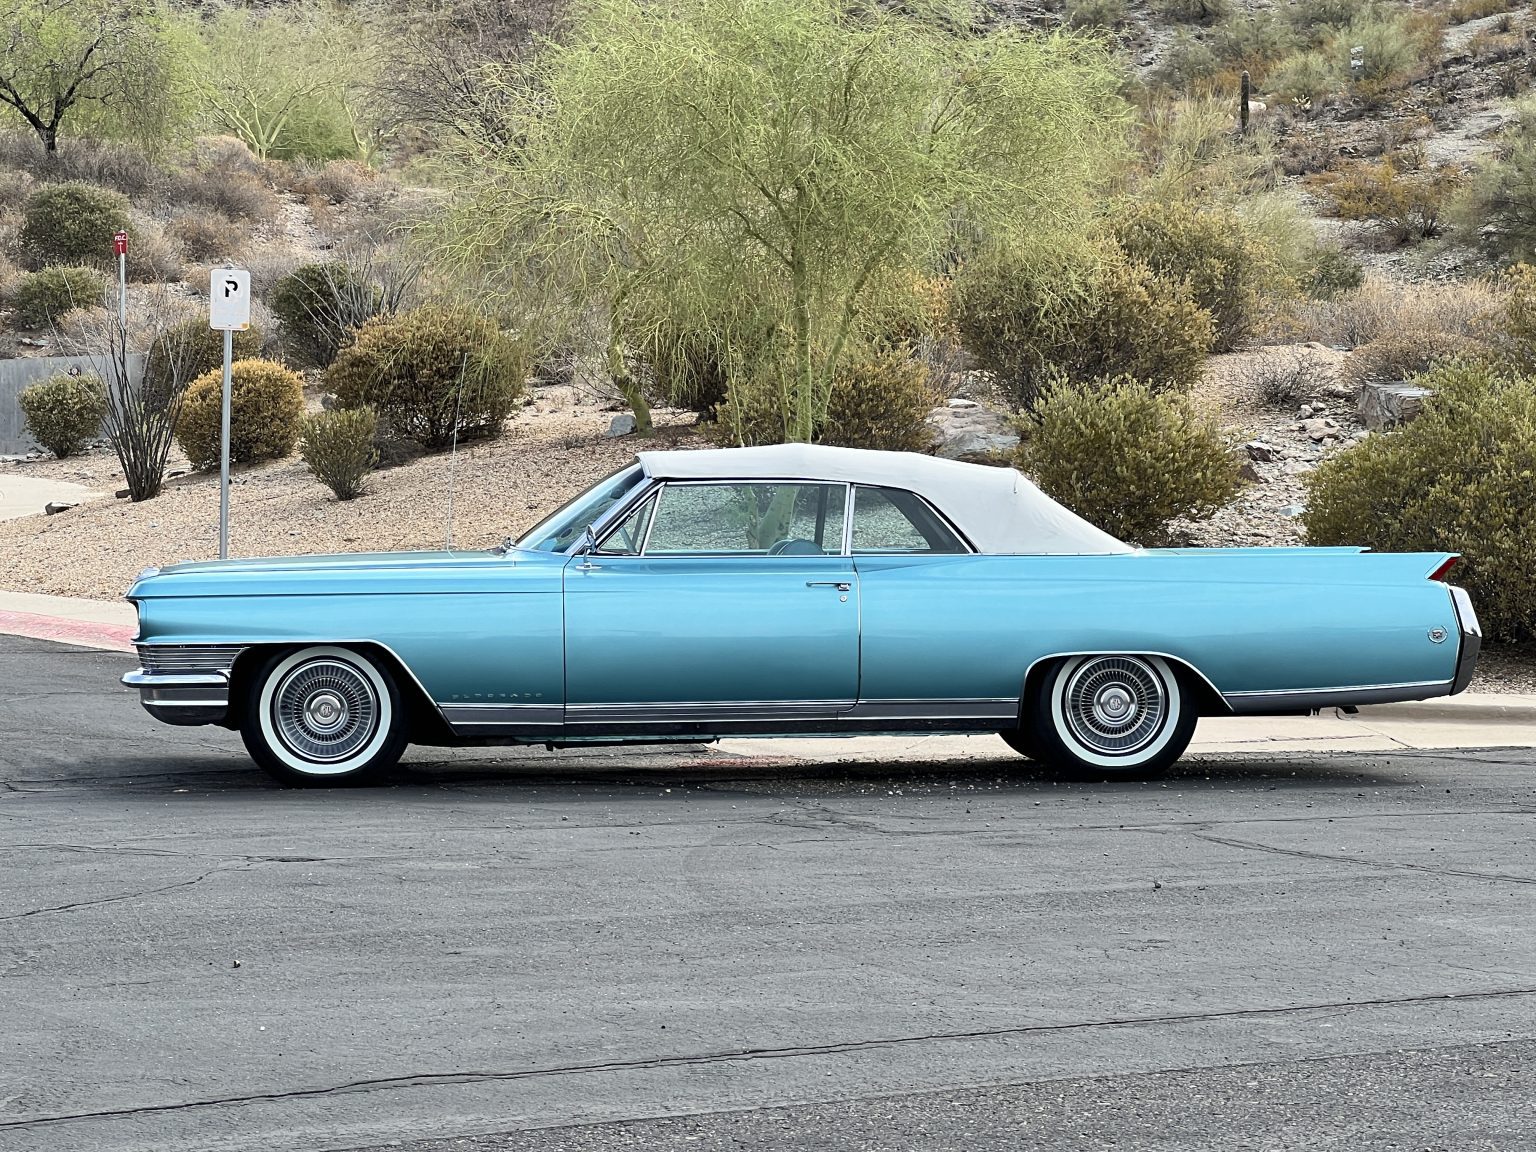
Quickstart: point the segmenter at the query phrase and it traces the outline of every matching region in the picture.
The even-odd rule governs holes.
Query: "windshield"
[[[572,500],[531,529],[516,541],[516,548],[560,553],[577,541],[586,529],[643,480],[643,472],[639,464],[632,464],[604,479]]]

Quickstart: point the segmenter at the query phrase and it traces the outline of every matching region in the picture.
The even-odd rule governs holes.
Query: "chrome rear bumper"
[[[121,677],[122,684],[139,689],[142,706],[156,719],[169,724],[186,726],[224,723],[229,709],[229,686],[231,669],[242,648],[228,645],[160,645],[142,644],[137,646],[142,666]]]
[[[1483,634],[1469,594],[1463,588],[1452,585],[1449,589],[1458,620],[1460,632],[1460,646],[1454,679],[1451,689],[1452,695],[1462,692],[1468,687],[1473,677],[1480,650]]]

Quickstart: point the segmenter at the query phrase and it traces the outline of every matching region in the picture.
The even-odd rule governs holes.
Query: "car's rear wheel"
[[[273,653],[248,680],[250,687],[241,723],[242,738],[255,763],[286,784],[326,786],[364,782],[397,762],[406,744],[406,726],[399,692],[388,670],[364,652],[336,646],[313,646]]]
[[[1041,759],[1064,772],[1079,778],[1144,778],[1162,773],[1182,755],[1192,738],[1198,717],[1195,703],[1177,670],[1162,657],[1108,654],[1070,657],[1049,669],[1032,704],[1033,737]]]

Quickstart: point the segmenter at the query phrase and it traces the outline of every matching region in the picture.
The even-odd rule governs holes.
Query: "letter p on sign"
[[[210,285],[210,328],[216,330],[241,331],[249,329],[251,307],[250,274],[248,270],[232,268],[216,268],[212,271]]]

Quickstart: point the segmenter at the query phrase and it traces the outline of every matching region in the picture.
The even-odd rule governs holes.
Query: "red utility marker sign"
[[[128,248],[128,233],[125,231],[119,231],[114,234],[113,241],[113,249],[114,255],[122,256],[127,254]]]

